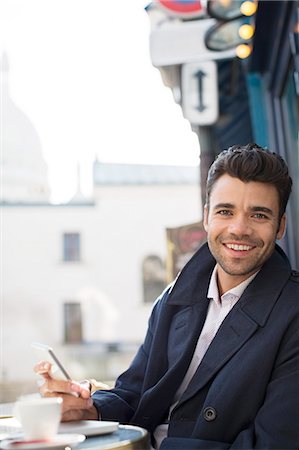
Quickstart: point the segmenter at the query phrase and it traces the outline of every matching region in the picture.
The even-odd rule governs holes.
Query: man
[[[90,391],[78,383],[52,380],[48,374],[49,364],[41,363],[34,369],[45,377],[45,384],[40,388],[43,395],[62,395],[64,400],[64,420],[101,418],[139,425],[149,430],[154,447],[164,449],[299,449],[299,274],[291,270],[287,257],[275,242],[283,236],[286,224],[285,211],[292,185],[286,164],[279,156],[254,144],[242,147],[234,146],[220,154],[211,167],[208,176],[204,222],[208,243],[201,247],[172,284],[154,305],[145,339],[129,369],[118,378],[114,389],[95,392],[90,399]],[[73,391],[80,393],[80,399],[69,394]]]

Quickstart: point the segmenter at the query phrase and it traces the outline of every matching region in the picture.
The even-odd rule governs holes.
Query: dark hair
[[[206,190],[206,203],[209,207],[209,200],[211,192],[215,183],[222,175],[226,174],[239,179],[244,182],[254,181],[271,184],[276,188],[279,195],[279,218],[280,220],[285,211],[292,187],[292,180],[289,175],[287,165],[283,159],[277,154],[269,151],[268,149],[261,147],[254,143],[250,143],[244,146],[235,145],[226,150],[222,151],[216,158],[209,170],[207,179]]]

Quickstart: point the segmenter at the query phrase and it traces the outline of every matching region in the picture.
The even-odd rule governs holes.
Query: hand
[[[56,380],[51,377],[49,373],[51,369],[51,364],[46,361],[42,361],[35,366],[34,367],[34,372],[42,376],[44,380],[39,389],[40,394],[45,397],[54,397],[58,396],[63,399],[62,412],[62,421],[87,420],[98,420],[98,413],[95,407],[94,408],[88,381],[80,383],[72,380]]]

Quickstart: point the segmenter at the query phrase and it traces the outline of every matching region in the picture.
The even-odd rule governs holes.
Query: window
[[[156,255],[149,255],[144,259],[142,268],[143,276],[143,287],[144,303],[153,303],[156,299],[162,292],[166,286],[165,275],[165,268],[163,263],[160,257]]]
[[[290,237],[288,241],[288,255],[292,261],[292,265],[296,267],[299,262],[299,241],[298,237],[299,211],[299,98],[296,94],[296,89],[294,77],[295,68],[291,64],[281,97],[281,121],[284,138],[281,145],[284,151],[284,156],[288,164],[293,181],[292,195],[290,197],[287,213],[288,217],[288,233]]]
[[[81,257],[80,240],[80,234],[78,233],[64,233],[63,238],[63,260],[69,262],[76,261],[80,261]]]
[[[78,302],[65,302],[64,305],[64,343],[80,343],[82,340],[82,321],[81,304]]]

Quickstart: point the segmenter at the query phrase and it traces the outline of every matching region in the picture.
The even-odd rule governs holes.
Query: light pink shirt
[[[217,266],[215,266],[210,281],[207,297],[211,299],[208,310],[205,322],[200,335],[189,367],[181,384],[174,397],[174,401],[169,411],[169,416],[176,405],[189,384],[196,371],[198,366],[217,332],[221,324],[227,315],[240,298],[246,288],[256,275],[257,272],[234,288],[233,288],[225,293],[219,299],[219,295],[217,281]],[[159,448],[163,439],[167,436],[168,428],[168,424],[165,423],[158,426],[154,432],[154,437],[156,442],[155,449]]]

